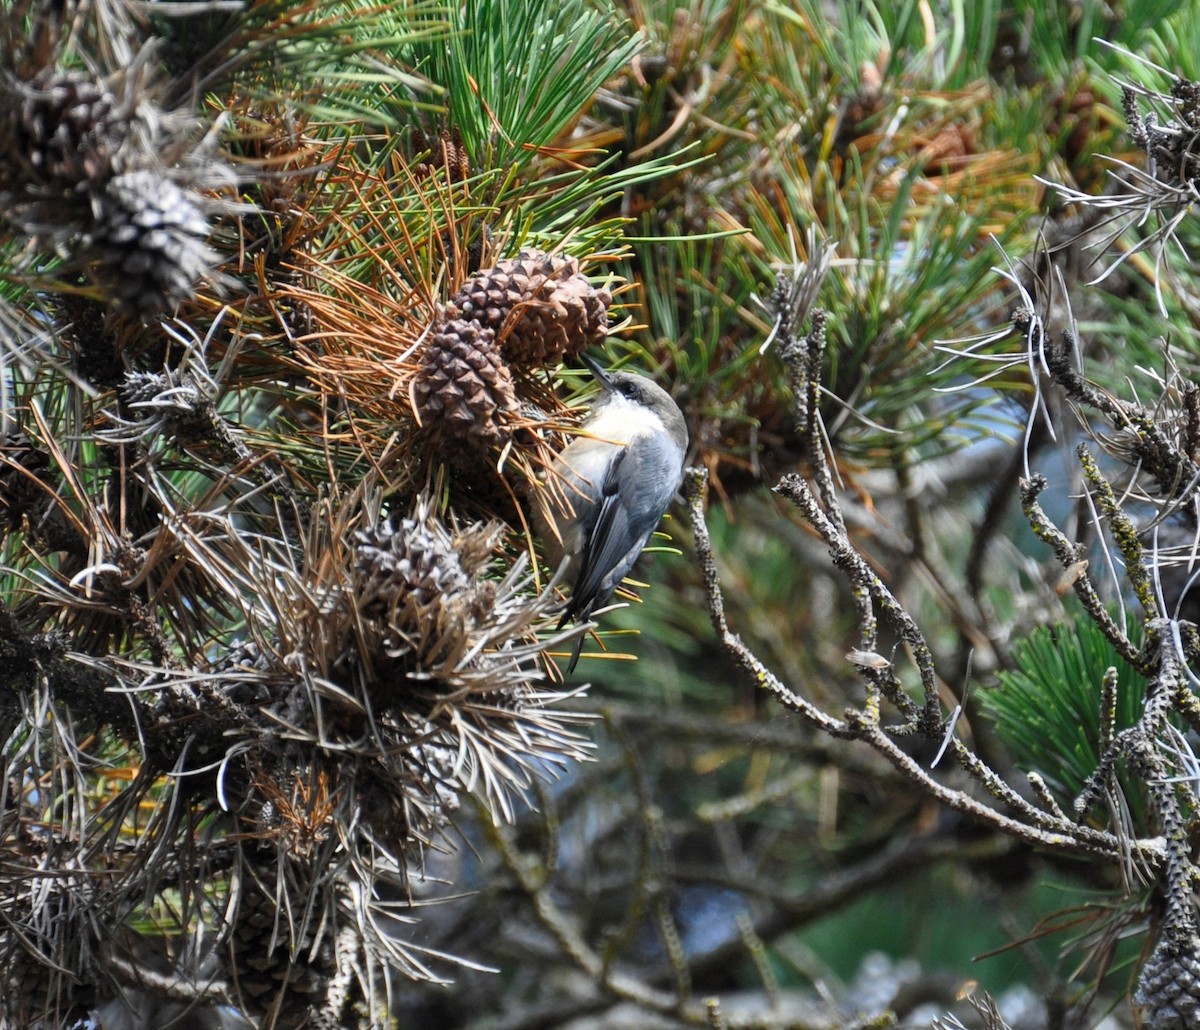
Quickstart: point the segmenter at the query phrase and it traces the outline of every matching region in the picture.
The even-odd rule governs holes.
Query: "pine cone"
[[[244,1011],[253,1018],[271,1010],[276,1013],[272,1026],[281,1029],[305,1025],[312,1004],[319,1001],[333,967],[332,951],[324,941],[312,954],[314,937],[311,929],[295,940],[289,940],[289,927],[298,928],[298,921],[279,908],[280,903],[287,904],[287,898],[275,896],[277,873],[274,856],[265,854],[252,875],[245,875],[239,896],[235,923],[229,942],[229,969],[236,972],[236,988]],[[291,903],[303,912],[306,895],[294,884],[284,889],[292,891]],[[329,889],[313,885],[314,890]]]
[[[224,655],[212,663],[211,671],[220,675],[220,688],[225,696],[237,704],[250,705],[266,705],[271,703],[273,696],[261,674],[273,671],[271,660],[254,640],[244,640],[232,644]],[[239,679],[238,673],[245,673],[245,679]]]
[[[19,105],[13,104],[5,121],[9,122],[12,162],[0,174],[0,185],[8,179],[10,185],[72,192],[83,183],[98,187],[110,174],[112,157],[127,137],[126,119],[116,110],[117,100],[106,88],[83,73],[74,71],[63,73],[47,68],[25,87]]]
[[[577,258],[546,254],[537,250],[525,250],[515,259],[501,261],[465,283],[451,303],[462,318],[476,321],[495,332],[505,358],[515,364],[529,366],[557,363],[567,356],[573,356],[604,337],[607,326],[607,310],[613,299],[607,290],[597,290],[581,272]]]
[[[385,613],[401,599],[410,599],[420,609],[457,594],[470,587],[471,581],[450,541],[414,519],[403,519],[395,529],[389,524],[358,532],[356,566],[362,578],[358,594],[361,609],[368,614]]]
[[[357,596],[361,613],[380,622],[380,645],[389,658],[411,656],[418,662],[435,658],[437,652],[461,643],[488,611],[494,596],[494,585],[478,576],[492,556],[500,534],[497,525],[477,524],[455,534],[429,515],[420,505],[414,517],[403,519],[394,528],[390,523],[356,533]]]
[[[56,990],[51,986],[49,970],[25,953],[12,946],[3,955],[3,967],[6,972],[0,979],[0,1026],[37,1026],[42,1019],[55,1013]]]
[[[36,445],[22,433],[11,433],[0,436],[0,524],[12,529],[17,528],[26,514],[32,515],[38,506],[44,510],[48,492],[39,486],[37,480],[45,481],[51,466],[49,453]]]
[[[1143,1026],[1148,1030],[1189,1030],[1200,1025],[1200,939],[1193,937],[1183,942],[1160,941],[1143,968],[1134,998],[1136,1004],[1142,1006]]]
[[[495,341],[495,332],[470,321],[450,319],[437,327],[425,349],[424,363],[413,383],[414,407],[422,424],[439,428],[449,437],[462,442],[499,441],[507,439],[511,431],[506,416],[518,408],[510,372],[502,360]]]
[[[430,827],[442,824],[447,816],[457,811],[460,806],[461,782],[457,773],[459,764],[457,751],[428,741],[409,749],[404,756],[405,770],[413,777],[414,785],[420,796],[432,810],[430,814]]]
[[[127,314],[151,316],[170,309],[194,294],[195,283],[211,268],[216,259],[205,243],[210,225],[193,199],[172,181],[148,169],[119,175],[108,182],[94,200],[96,226],[88,238],[99,261],[99,278],[115,289],[119,304]]]
[[[413,167],[413,175],[419,179],[427,178],[444,168],[448,183],[463,182],[470,177],[470,162],[460,130],[456,127],[448,128],[442,127],[435,137],[430,137],[419,129],[413,129],[412,140],[414,148],[420,151],[427,150],[431,152],[427,160],[416,163]]]
[[[1200,83],[1180,78],[1172,85],[1170,96],[1158,94],[1157,99],[1171,107],[1178,120],[1158,126],[1153,115],[1141,117],[1138,107],[1138,94],[1126,86],[1123,92],[1123,107],[1130,138],[1147,156],[1155,171],[1155,177],[1172,185],[1193,187],[1200,182],[1200,150],[1197,146],[1197,132],[1200,128]]]

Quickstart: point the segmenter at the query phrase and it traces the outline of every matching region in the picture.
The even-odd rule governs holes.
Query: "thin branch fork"
[[[1110,833],[1079,825],[1029,804],[958,740],[952,750],[962,766],[1000,802],[1022,814],[1016,819],[965,793],[941,783],[899,747],[880,724],[877,708],[848,709],[843,720],[827,715],[777,678],[728,625],[711,543],[704,517],[706,471],[692,468],[685,475],[685,491],[689,504],[697,557],[705,584],[711,618],[720,644],[757,687],[766,690],[821,731],[840,738],[861,740],[881,754],[899,773],[946,806],[1030,844],[1055,850],[1081,851],[1116,860],[1129,856],[1131,845]],[[863,590],[877,600],[911,646],[922,646],[917,662],[927,686],[936,683],[932,657],[915,622],[868,566],[863,558],[822,513],[812,492],[799,476],[785,476],[777,489],[799,505],[832,549],[834,562],[847,571],[856,590]],[[1166,857],[1163,842],[1159,840],[1134,842],[1131,846],[1139,861],[1156,868]],[[934,740],[942,733],[940,717],[935,715]]]
[[[710,618],[720,643],[756,686],[769,692],[788,708],[797,712],[819,729],[835,737],[853,740],[858,734],[850,724],[829,716],[795,693],[773,674],[728,625],[713,549],[704,514],[708,475],[706,469],[692,467],[684,472],[684,490],[690,512],[696,555],[699,562],[708,600]]]
[[[936,673],[931,652],[919,628],[897,599],[850,542],[848,537],[818,504],[816,497],[799,474],[790,474],[783,477],[774,489],[797,506],[829,547],[834,564],[845,573],[856,596],[866,597],[879,607],[911,650],[918,668],[925,693],[925,704],[918,716],[919,728],[929,739],[937,739],[941,734],[941,716]],[[900,691],[892,691],[891,696],[898,696]]]

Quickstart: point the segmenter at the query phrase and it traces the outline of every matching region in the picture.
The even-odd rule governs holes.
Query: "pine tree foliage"
[[[547,658],[583,629],[557,630],[556,596],[537,584],[524,537],[497,520],[544,501],[538,481],[569,418],[541,369],[605,335],[610,294],[584,276],[579,258],[534,251],[512,323],[448,303],[467,275],[485,293],[492,277],[524,274],[490,248],[515,228],[481,215],[510,214],[545,169],[514,176],[510,153],[490,154],[479,123],[437,134],[439,153],[416,141],[424,92],[471,79],[479,54],[459,53],[441,85],[420,71],[461,30],[428,4],[390,12],[342,4],[65,5],[29,2],[5,13],[5,132],[15,143],[3,159],[6,291],[3,466],[5,715],[5,1018],[20,1026],[54,1026],[122,1004],[147,1026],[174,1006],[229,1007],[266,1026],[334,1025],[381,1018],[396,977],[442,979],[446,963],[407,941],[407,875],[471,791],[502,819],[538,779],[589,753]],[[531,167],[591,97],[560,77],[546,81],[559,121],[522,158]],[[583,169],[548,185],[562,219],[578,216],[568,191],[614,189],[620,178]],[[612,18],[596,21],[600,79],[629,55]],[[541,30],[526,39],[530,66],[546,61],[557,36]],[[480,363],[484,333],[508,354]],[[443,376],[422,394],[423,368]],[[40,869],[49,891],[26,890]],[[471,199],[500,193],[497,207]]]

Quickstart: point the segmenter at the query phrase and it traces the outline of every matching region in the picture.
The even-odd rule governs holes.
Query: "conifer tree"
[[[728,1026],[1095,1026],[1102,1017],[1161,1030],[1200,1020],[1196,866],[1200,439],[1194,253],[1200,93],[1197,3],[873,0],[478,0],[371,4],[348,0],[10,0],[0,13],[0,465],[0,1026],[312,1026]],[[686,412],[693,449],[667,547],[592,625],[562,626],[564,592],[534,528],[569,501],[552,465],[587,409],[583,352],[660,380]],[[1036,955],[1018,975],[1032,1000],[1020,1016],[980,953]],[[897,898],[915,883],[926,924],[952,927],[956,963],[926,946]],[[912,966],[874,957],[893,931]],[[586,635],[580,680],[559,663]]]

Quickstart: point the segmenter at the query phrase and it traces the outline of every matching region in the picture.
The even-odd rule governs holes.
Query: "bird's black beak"
[[[585,353],[579,356],[589,370],[592,376],[605,391],[611,391],[614,387],[611,379],[607,371],[588,355]]]

